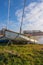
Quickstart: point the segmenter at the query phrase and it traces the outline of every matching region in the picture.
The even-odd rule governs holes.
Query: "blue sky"
[[[21,21],[22,12],[23,6],[24,1],[22,0],[10,0],[10,8],[9,19],[9,23],[8,20],[8,4],[9,0],[0,0],[0,30],[3,26],[4,28],[7,24],[8,29],[14,30],[15,31],[19,31],[19,29]],[[43,32],[43,14],[42,16],[43,12],[43,0],[26,0],[26,4],[25,11],[24,20],[22,28],[22,30],[35,30],[33,29],[38,30],[42,30]]]
[[[18,29],[20,28],[16,26],[19,26],[19,24],[15,15],[15,12],[19,9],[23,7],[23,6],[22,3],[23,5],[23,0],[17,0],[19,1],[15,0],[10,0],[10,10],[9,17],[10,15],[9,20],[11,21],[9,21],[11,24],[12,25],[8,24],[7,19],[8,21],[8,6],[9,0],[0,0],[0,22],[1,26],[0,24],[0,29],[5,26],[8,25],[6,26],[10,29],[16,30],[15,27]],[[13,29],[13,27],[14,27],[14,28]]]

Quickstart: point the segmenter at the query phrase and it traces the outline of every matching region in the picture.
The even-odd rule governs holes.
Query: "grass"
[[[13,46],[13,44],[11,45],[7,46],[9,45],[3,45],[5,46],[0,45],[0,65],[43,65],[43,44],[30,44],[22,45],[18,45],[14,44]]]

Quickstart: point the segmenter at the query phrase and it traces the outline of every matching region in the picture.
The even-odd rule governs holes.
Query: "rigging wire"
[[[22,15],[21,21],[20,30],[20,35],[22,31],[22,26],[23,22],[24,14],[26,2],[26,0],[24,0],[24,5]]]

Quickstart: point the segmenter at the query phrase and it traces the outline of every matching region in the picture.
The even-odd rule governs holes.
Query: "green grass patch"
[[[28,44],[22,45],[18,45],[14,44],[16,45],[8,45],[10,46],[6,45],[2,46],[1,44],[0,49],[0,65],[43,65],[43,43],[42,45],[40,44]]]

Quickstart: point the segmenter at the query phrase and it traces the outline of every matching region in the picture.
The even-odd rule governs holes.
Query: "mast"
[[[20,29],[20,33],[21,35],[22,31],[23,20],[25,8],[26,0],[24,0],[24,5],[22,15],[21,22]]]
[[[10,0],[8,0],[8,17],[7,24],[11,23],[10,22]],[[7,26],[6,24],[6,28],[9,28]]]

